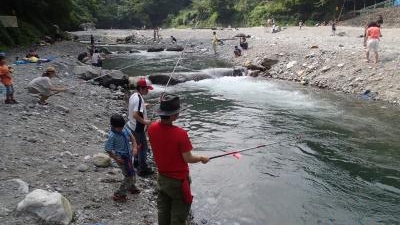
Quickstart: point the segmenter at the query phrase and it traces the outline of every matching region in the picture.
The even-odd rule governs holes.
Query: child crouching
[[[136,176],[133,165],[133,155],[137,154],[137,147],[135,139],[131,134],[127,128],[124,128],[125,122],[124,118],[121,115],[113,114],[110,119],[111,128],[109,134],[108,139],[105,144],[105,150],[110,156],[119,166],[124,176],[124,179],[121,184],[118,190],[114,192],[114,194],[112,197],[114,201],[121,202],[127,202],[127,195],[128,191],[133,194],[137,194],[141,192],[139,190],[135,185],[136,180]]]

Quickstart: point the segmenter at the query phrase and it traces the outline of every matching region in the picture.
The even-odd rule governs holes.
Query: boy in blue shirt
[[[119,166],[124,176],[124,179],[121,184],[118,190],[114,192],[114,194],[112,197],[114,201],[121,202],[126,202],[127,200],[126,196],[128,191],[133,194],[137,194],[140,193],[139,189],[135,186],[136,178],[135,172],[134,170],[132,156],[137,154],[137,147],[136,142],[134,137],[127,128],[124,128],[125,124],[125,119],[121,115],[113,114],[110,119],[111,128],[109,134],[108,139],[105,144],[105,150],[109,155]]]

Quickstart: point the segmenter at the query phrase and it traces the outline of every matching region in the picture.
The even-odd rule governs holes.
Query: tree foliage
[[[0,10],[0,15],[14,15],[18,17],[20,28],[5,28],[0,26],[0,45],[19,45],[36,39],[40,35],[53,33],[55,23],[62,29],[79,29],[79,24],[90,22],[95,24],[97,28],[131,28],[167,26],[193,26],[197,24],[201,26],[253,26],[264,25],[267,18],[275,18],[278,23],[294,23],[301,19],[305,21],[309,20],[314,21],[331,20],[337,18],[342,10],[346,11],[360,8],[385,0],[263,0],[2,0],[2,6]]]

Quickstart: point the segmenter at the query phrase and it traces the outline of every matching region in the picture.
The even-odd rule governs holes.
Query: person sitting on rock
[[[40,98],[39,102],[37,103],[40,105],[46,105],[48,104],[47,100],[52,94],[53,96],[52,92],[58,93],[59,92],[65,91],[68,89],[64,87],[54,87],[50,80],[52,78],[56,76],[56,71],[54,67],[50,66],[46,70],[42,75],[43,76],[33,79],[28,85],[28,92],[32,94],[39,94]]]
[[[240,46],[243,50],[247,50],[248,48],[248,44],[246,38],[247,37],[241,37],[240,40]]]
[[[239,46],[235,46],[234,52],[235,56],[236,57],[240,57],[241,55],[241,50],[237,47]]]
[[[109,155],[118,165],[124,177],[124,178],[118,190],[114,192],[112,197],[114,201],[121,202],[126,202],[128,198],[126,198],[128,191],[132,194],[139,194],[140,190],[135,186],[136,177],[132,159],[133,155],[137,154],[137,146],[135,138],[131,133],[127,127],[124,128],[125,124],[125,120],[122,116],[118,114],[111,115],[110,122],[111,127],[109,133],[108,138],[105,144],[105,150]]]
[[[176,38],[173,36],[171,36],[171,41],[174,45],[177,41]]]

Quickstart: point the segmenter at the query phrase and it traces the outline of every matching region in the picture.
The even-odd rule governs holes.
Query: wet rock
[[[183,51],[184,49],[184,48],[180,46],[176,46],[174,47],[170,47],[166,48],[166,51]]]
[[[59,224],[67,225],[71,223],[73,214],[71,206],[68,200],[63,196],[59,193],[55,192],[54,193],[39,189],[36,189],[27,195],[24,200],[18,203],[17,210],[19,212],[26,212],[31,213],[37,216],[46,222],[58,223]]]
[[[164,51],[164,48],[162,47],[151,47],[149,48],[148,48],[147,52],[159,52]]]
[[[258,77],[261,72],[260,70],[255,70],[253,71],[249,71],[248,76],[254,77]]]

